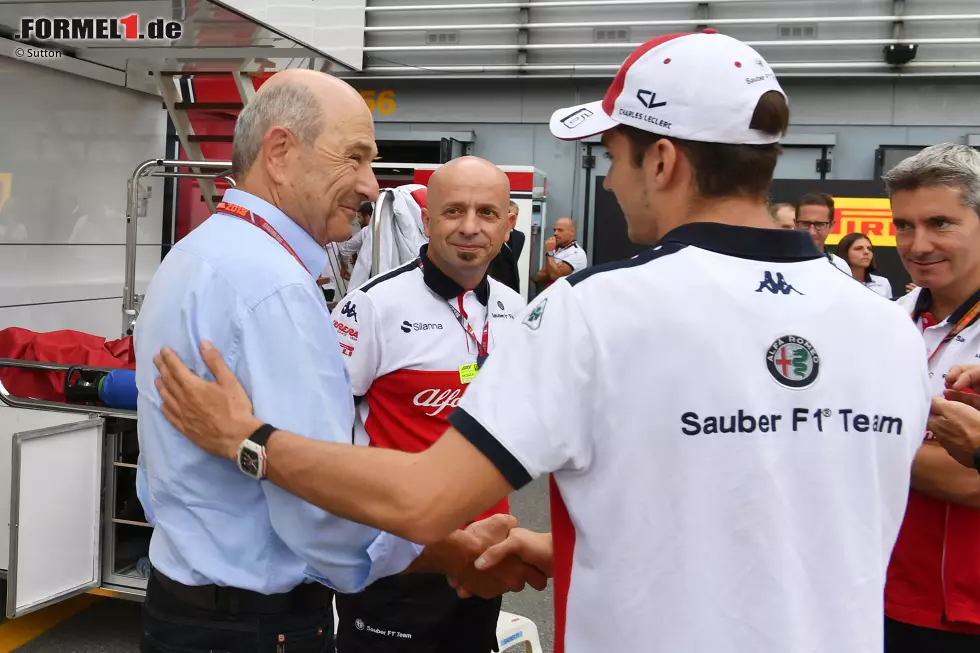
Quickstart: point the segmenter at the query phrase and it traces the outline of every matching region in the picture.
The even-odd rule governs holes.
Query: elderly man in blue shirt
[[[161,414],[153,356],[166,345],[201,376],[209,373],[198,351],[202,339],[217,344],[251,396],[257,414],[282,427],[336,442],[350,442],[354,408],[350,386],[325,301],[314,280],[326,264],[325,244],[347,240],[360,202],[376,198],[379,189],[370,164],[376,153],[372,118],[358,92],[340,80],[309,70],[289,70],[273,76],[240,113],[235,129],[233,162],[239,188],[227,191],[215,214],[172,248],[150,283],[135,330],[140,450],[137,484],[140,499],[153,529],[149,556],[153,569],[145,599],[143,652],[234,651],[297,653],[332,651],[332,591],[356,593],[379,578],[408,571],[457,573],[517,524],[508,515],[476,525],[424,550],[420,545],[322,511],[261,478],[262,460],[243,456],[238,465],[210,455],[179,434]],[[470,578],[483,595],[523,588],[527,570],[515,562],[507,576]]]

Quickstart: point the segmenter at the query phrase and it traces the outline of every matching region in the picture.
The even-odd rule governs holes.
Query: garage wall
[[[581,144],[560,142],[549,133],[546,123],[554,109],[603,97],[607,82],[600,80],[485,80],[350,81],[358,88],[393,98],[374,110],[379,140],[392,132],[474,131],[473,153],[500,164],[535,165],[549,174],[548,222],[569,213],[579,221],[583,212],[572,200],[583,177]],[[980,134],[980,79],[960,78],[921,80],[895,79],[868,79],[812,80],[793,78],[782,82],[791,102],[791,135],[835,135],[837,144],[830,149],[833,179],[872,179],[875,168],[875,150],[882,145],[927,145],[943,141],[966,142],[968,134]]]
[[[140,162],[165,155],[166,114],[158,98],[0,56],[0,127],[0,329],[15,326],[40,331],[74,329],[114,339],[121,336],[125,251],[127,181]],[[152,187],[146,218],[138,219],[137,291],[143,292],[161,257],[163,179],[156,178],[143,185]]]

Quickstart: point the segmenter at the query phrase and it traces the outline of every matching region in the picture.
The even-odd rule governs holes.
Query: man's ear
[[[677,180],[683,164],[682,156],[675,145],[667,139],[660,139],[646,149],[642,161],[643,173],[648,185],[657,190],[664,190]]]
[[[260,155],[263,159],[265,170],[270,180],[279,185],[284,184],[287,179],[288,157],[293,146],[292,135],[287,129],[280,127],[273,127],[264,136]]]
[[[426,207],[422,207],[421,210],[422,222],[426,238],[431,239],[429,225],[429,218],[428,211]]]

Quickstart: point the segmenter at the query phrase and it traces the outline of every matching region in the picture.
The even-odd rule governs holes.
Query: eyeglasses
[[[797,228],[807,230],[811,227],[818,231],[822,231],[826,230],[830,228],[831,223],[830,221],[820,222],[811,222],[796,220],[795,223]]]

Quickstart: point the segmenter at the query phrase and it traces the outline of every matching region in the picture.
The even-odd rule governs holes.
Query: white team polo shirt
[[[880,653],[883,646],[883,592],[886,570],[907,502],[912,458],[921,441],[930,405],[928,380],[920,336],[906,312],[836,271],[803,232],[702,223],[685,225],[669,233],[658,246],[627,261],[594,267],[556,282],[529,305],[512,337],[489,359],[449,421],[490,459],[515,489],[552,472],[557,653],[612,651],[683,653],[785,653],[801,651]]]
[[[491,354],[507,330],[517,330],[516,318],[526,307],[522,296],[486,275],[474,289],[466,290],[430,262],[425,244],[418,259],[375,278],[348,294],[333,311],[334,325],[345,361],[354,395],[359,398],[354,442],[415,453],[425,450],[447,431],[448,419],[476,372],[471,366],[477,362],[484,327],[487,323],[487,349]],[[509,509],[505,499],[483,516]],[[469,324],[475,338],[469,335],[459,320]]]
[[[572,268],[573,272],[581,271],[587,267],[587,256],[585,251],[577,243],[577,241],[572,241],[570,244],[563,247],[557,247],[553,253],[556,261],[567,263]]]
[[[844,259],[834,254],[826,254],[829,258],[831,263],[843,272],[849,276],[853,276],[852,272],[849,265]]]
[[[922,332],[921,338],[924,343],[926,357],[935,354],[929,362],[929,375],[932,395],[941,396],[945,388],[945,376],[949,369],[956,365],[965,364],[980,363],[980,320],[975,320],[936,352],[937,348],[954,327],[980,299],[980,292],[970,298],[948,316],[943,322],[937,323],[923,320],[923,315],[930,310],[931,294],[927,289],[918,287],[894,302],[903,309],[906,315],[911,317]]]
[[[873,274],[868,274],[870,281],[865,283],[866,286],[887,299],[893,299],[893,291],[889,280],[885,277]]]

